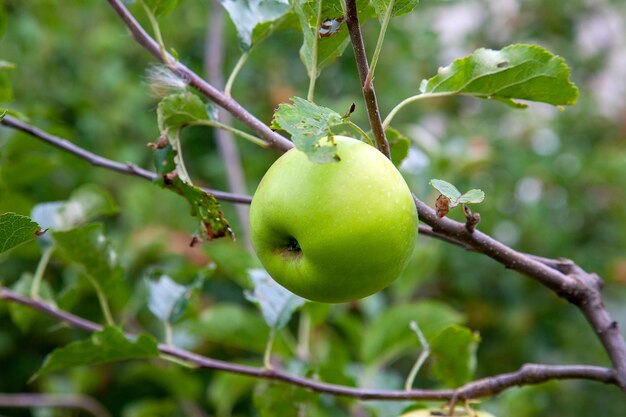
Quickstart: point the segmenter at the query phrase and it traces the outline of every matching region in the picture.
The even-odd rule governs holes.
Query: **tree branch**
[[[321,393],[357,398],[363,400],[457,400],[481,398],[494,395],[515,386],[536,384],[556,379],[585,379],[610,384],[617,384],[615,370],[595,366],[579,365],[559,366],[527,364],[517,371],[476,380],[454,390],[448,389],[435,390],[419,389],[396,391],[384,390],[362,389],[327,383],[294,375],[275,369],[257,368],[223,361],[207,357],[169,345],[159,344],[158,347],[160,352],[192,363],[202,368],[217,370],[259,378],[283,382]],[[71,326],[92,332],[101,330],[102,326],[40,301],[25,297],[4,288],[0,288],[0,299],[21,304],[63,321]]]
[[[10,116],[6,116],[0,122],[4,126],[15,129],[34,137],[87,161],[93,165],[105,168],[125,174],[140,177],[152,181],[159,177],[156,173],[149,171],[129,163],[123,163],[111,160],[93,153],[82,148],[65,139],[52,135],[42,130],[21,121]],[[213,195],[220,200],[244,204],[250,204],[251,200],[250,196],[209,189],[201,187],[204,191]]]
[[[378,149],[386,156],[390,159],[390,151],[389,146],[382,123],[373,82],[368,82],[369,67],[361,31],[356,4],[356,0],[346,0],[346,21],[352,44],[365,102],[367,109],[368,118]]]
[[[168,60],[173,63],[168,66],[170,70],[189,82],[189,84],[211,100],[226,110],[268,142],[269,145],[280,150],[285,151],[293,147],[293,143],[274,131],[250,113],[235,100],[225,95],[203,79],[198,75],[187,67],[174,59],[171,55],[167,54]],[[124,5],[121,0],[107,0],[108,2],[129,29],[134,39],[161,62],[167,65],[163,58],[158,44],[140,25]]]
[[[83,395],[67,394],[42,394],[21,393],[17,394],[0,394],[0,407],[15,408],[26,408],[49,407],[73,409],[78,409],[86,411],[96,417],[111,417],[111,414],[103,407],[101,403],[91,397]]]

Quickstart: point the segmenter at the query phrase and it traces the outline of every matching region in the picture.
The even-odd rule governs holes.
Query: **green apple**
[[[304,153],[296,149],[289,150],[272,165],[263,178],[252,200],[250,211],[250,229],[252,244],[261,262],[273,279],[292,292],[310,300],[333,303],[352,301],[372,294],[386,287],[399,276],[412,252],[417,236],[418,219],[412,195],[403,178],[390,160],[372,146],[350,137],[333,136],[339,158],[338,162],[322,164],[311,162]]]

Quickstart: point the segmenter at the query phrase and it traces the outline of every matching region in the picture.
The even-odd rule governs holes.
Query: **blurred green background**
[[[499,103],[463,98],[424,101],[403,110],[392,123],[414,142],[401,170],[417,196],[433,205],[436,194],[427,181],[441,177],[462,189],[482,188],[488,197],[477,209],[483,216],[479,228],[516,249],[543,256],[571,258],[588,271],[597,271],[605,280],[604,297],[610,313],[624,326],[626,322],[626,29],[626,3],[620,0],[523,1],[519,0],[423,1],[414,12],[391,21],[375,80],[382,115],[418,89],[421,79],[435,75],[437,68],[480,47],[499,48],[511,43],[536,43],[565,58],[581,91],[578,104],[561,110],[537,103],[524,110],[513,110]],[[184,284],[200,275],[208,277],[195,309],[202,314],[180,324],[181,344],[213,357],[258,364],[267,334],[253,306],[243,299],[247,267],[256,264],[241,243],[211,242],[197,250],[186,247],[196,224],[183,200],[145,181],[100,169],[31,138],[1,127],[0,132],[0,212],[12,211],[27,215],[36,203],[64,200],[81,184],[96,183],[109,191],[120,208],[118,215],[104,219],[106,231],[124,264],[128,303],[121,307],[127,329],[161,330],[146,310],[141,278],[156,265]],[[15,96],[9,107],[27,115],[31,123],[109,158],[151,168],[152,154],[145,144],[158,138],[155,109],[159,100],[150,94],[145,72],[155,61],[133,41],[106,2],[93,0],[29,1],[5,0],[8,28],[0,44],[0,58],[18,64],[9,74]],[[395,304],[431,298],[445,303],[467,316],[466,324],[481,334],[476,375],[480,377],[514,370],[526,363],[610,365],[605,353],[580,312],[538,284],[489,259],[422,236],[404,275],[385,292],[353,305],[315,307],[331,318],[313,325],[313,350],[318,349],[319,367],[341,383],[351,372],[341,370],[359,362],[358,343],[371,320]],[[251,399],[254,380],[157,364],[135,362],[79,369],[27,382],[50,350],[85,335],[39,315],[23,332],[9,318],[6,302],[0,306],[0,392],[82,392],[98,398],[115,416],[189,415],[189,407],[197,405],[209,415],[258,415],[260,406]],[[308,77],[298,55],[302,33],[291,29],[274,35],[254,49],[236,82],[232,96],[262,120],[269,124],[274,107],[294,96],[306,96]],[[515,389],[483,402],[482,407],[501,417],[625,416],[626,398],[616,387],[581,381],[565,381]],[[160,22],[167,45],[175,48],[182,62],[201,74],[210,2],[186,1]],[[318,78],[316,101],[343,114],[353,101],[357,104],[353,120],[365,128],[367,121],[350,48]],[[184,143],[188,169],[198,184],[225,190],[228,180],[210,128],[184,131]],[[46,275],[61,305],[94,320],[100,319],[83,276],[55,257]],[[311,415],[396,416],[403,406],[324,398]],[[0,256],[0,279],[7,287],[35,268],[41,251],[34,243]],[[278,154],[238,140],[249,194]],[[225,72],[231,70],[240,55],[234,26],[226,22]],[[388,366],[391,379],[407,374],[418,348],[410,355],[402,356]],[[372,19],[363,29],[370,54],[378,34],[379,24]],[[0,415],[67,415],[44,409],[32,412],[0,409]],[[202,330],[207,323],[236,326],[235,335]],[[241,230],[232,203],[221,204],[236,233]],[[210,312],[226,305],[230,315],[212,317]],[[145,26],[147,22],[136,4],[130,8]],[[430,387],[435,383],[426,376],[417,383]],[[289,356],[279,344],[276,354]]]

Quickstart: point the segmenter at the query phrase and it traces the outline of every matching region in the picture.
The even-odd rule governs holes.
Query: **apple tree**
[[[626,161],[626,7],[619,1],[553,3],[486,0],[431,2],[412,0],[233,0],[197,2],[170,0],[27,2],[0,1],[0,285],[0,414],[48,416],[89,414],[97,416],[516,416],[622,416],[626,406],[626,343],[619,324],[624,321]]]

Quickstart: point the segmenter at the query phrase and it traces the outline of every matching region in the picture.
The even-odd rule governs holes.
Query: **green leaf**
[[[570,80],[570,71],[563,59],[536,45],[515,44],[506,47],[501,50],[479,49],[471,55],[456,60],[450,65],[439,70],[437,75],[422,82],[420,89],[422,93],[445,93],[469,95],[486,99],[495,99],[516,107],[527,107],[512,100],[525,100],[542,102],[554,105],[570,105],[576,102],[578,95],[578,89]]]
[[[433,361],[432,371],[435,377],[442,381],[446,386],[453,387],[457,387],[469,381],[474,373],[476,362],[476,351],[480,338],[478,334],[465,327],[457,325],[451,325],[443,330],[430,342],[431,354]]]
[[[172,280],[169,276],[157,271],[145,279],[148,287],[148,307],[153,314],[162,321],[170,323],[174,323],[182,318],[185,311],[192,296],[202,284],[202,278],[197,280],[189,286],[184,286],[179,284]]]
[[[457,200],[459,204],[475,204],[480,203],[484,200],[485,194],[482,190],[477,189],[473,189],[466,192],[461,196]]]
[[[287,131],[291,136],[296,147],[307,155],[311,161],[320,163],[335,162],[339,160],[336,151],[336,146],[332,140],[321,143],[319,139],[332,135],[331,128],[343,124],[344,120],[341,115],[330,109],[320,106],[298,97],[292,97],[293,105],[284,103],[280,104],[274,115],[271,127],[275,129],[281,129]]]
[[[0,102],[10,102],[13,98],[13,94],[10,82],[8,77],[4,73],[0,72]]]
[[[394,3],[391,15],[393,17],[405,14],[411,12],[418,4],[420,0],[396,0]],[[388,7],[390,3],[390,0],[372,0],[372,3],[375,9],[378,19],[382,21],[387,11]]]
[[[264,269],[250,269],[249,275],[254,287],[253,291],[246,291],[245,295],[248,300],[258,305],[268,326],[274,329],[280,329],[286,325],[295,311],[304,304],[305,300],[284,288],[274,281]]]
[[[97,185],[93,184],[86,184],[75,190],[67,201],[41,203],[34,206],[31,212],[31,217],[45,228],[55,231],[69,230],[101,216],[107,216],[116,214],[119,210],[112,197],[108,191]],[[44,242],[50,243],[50,237],[43,237]]]
[[[146,5],[151,11],[154,15],[156,17],[164,16],[172,12],[178,4],[178,0],[143,0]]]
[[[391,128],[387,128],[385,131],[386,136],[390,146],[391,159],[395,166],[399,167],[404,160],[408,155],[409,150],[410,146],[410,140],[405,136],[395,129]]]
[[[263,40],[277,29],[291,9],[288,0],[221,0],[221,3],[228,13],[237,30],[238,36],[242,50],[247,51],[255,44]]]
[[[419,349],[419,345],[415,335],[409,326],[411,321],[417,321],[426,338],[430,340],[445,327],[463,322],[463,316],[445,304],[432,301],[426,301],[419,303],[395,306],[387,310],[373,321],[366,329],[362,339],[361,352],[362,358],[365,363],[370,363],[391,358],[411,350],[415,351]]]
[[[238,400],[245,396],[249,395],[257,382],[254,378],[249,377],[236,374],[222,372],[215,374],[207,391],[207,396],[211,403],[215,408],[217,416],[231,416],[234,407]]]
[[[203,341],[214,343],[222,344],[228,347],[233,347],[257,353],[263,353],[269,332],[268,328],[256,312],[246,309],[240,305],[227,303],[220,303],[209,308],[203,312],[199,320],[196,322],[189,323],[189,329],[195,334],[199,335]]]
[[[98,223],[93,223],[66,231],[57,231],[53,232],[53,238],[57,245],[66,255],[71,261],[80,265],[84,268],[88,275],[93,278],[100,287],[104,290],[112,288],[120,282],[122,275],[122,270],[118,263],[117,255],[111,247],[103,232],[103,225]]]
[[[79,366],[93,365],[125,360],[155,358],[159,356],[159,352],[156,341],[151,335],[141,334],[132,340],[126,337],[120,329],[112,326],[106,326],[103,330],[93,333],[90,338],[72,343],[55,350],[47,356],[42,366],[32,378],[36,378],[47,373]]]
[[[159,130],[173,140],[174,138],[170,137],[172,131],[184,127],[187,123],[204,120],[207,120],[209,117],[205,103],[195,94],[186,91],[186,92],[171,94],[163,98],[159,103],[157,109],[157,115]]]
[[[168,417],[177,416],[180,411],[175,400],[170,398],[164,399],[144,399],[132,402],[131,404],[125,406],[122,417]]]
[[[298,18],[303,35],[303,44],[300,50],[300,57],[310,75],[313,67],[314,44],[317,37],[317,63],[315,76],[318,77],[324,67],[331,63],[342,54],[349,42],[348,32],[345,24],[341,24],[340,29],[336,30],[331,36],[323,37],[319,37],[319,28],[316,27],[319,4],[319,0],[312,1],[292,0],[294,10]],[[341,7],[337,2],[330,0],[322,1],[322,21],[329,19],[342,19],[342,11]]]
[[[443,195],[450,199],[452,202],[456,202],[458,198],[462,195],[460,191],[452,184],[440,179],[431,179],[429,183]]]
[[[8,307],[11,319],[16,326],[23,332],[27,332],[35,320],[42,317],[41,313],[33,309],[17,303],[9,303]],[[19,280],[14,283],[11,289],[18,294],[29,298],[33,280],[33,275],[30,273],[23,273]],[[39,294],[42,300],[43,300],[49,304],[55,306],[54,296],[51,288],[47,282],[43,281],[41,284]]]
[[[233,231],[230,227],[229,223],[222,212],[218,200],[212,195],[195,186],[183,181],[178,174],[175,161],[176,153],[170,143],[164,147],[156,150],[154,155],[156,172],[161,175],[156,181],[161,187],[175,192],[187,200],[191,208],[191,215],[199,218],[200,222],[200,226],[196,238],[202,240],[210,240],[226,236],[234,237]],[[195,238],[192,243],[196,243]]]
[[[0,123],[3,120],[6,115],[7,115],[8,111],[7,109],[0,109]]]
[[[262,381],[257,384],[254,395],[254,406],[260,417],[289,417],[306,416],[311,415],[310,408],[314,407],[319,401],[319,394],[290,384],[279,383]]]
[[[38,238],[44,231],[39,225],[28,217],[14,213],[6,213],[0,214],[0,254],[13,248]]]

